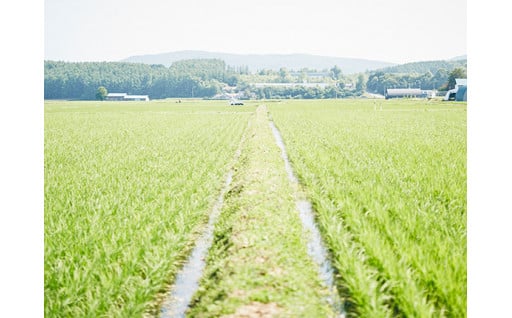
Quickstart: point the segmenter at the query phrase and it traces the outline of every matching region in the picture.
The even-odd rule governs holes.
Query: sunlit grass
[[[207,220],[207,215],[218,193],[249,116],[230,107],[202,105],[197,109],[192,103],[186,107],[166,104],[75,102],[47,102],[45,110],[45,213],[44,221],[45,265],[45,316],[54,317],[108,316],[127,317],[140,316],[153,305],[154,297],[171,281],[172,277],[192,246],[197,231]],[[240,111],[250,112],[254,110],[247,107]]]
[[[224,177],[251,114],[259,102],[249,102],[243,107],[228,107],[225,101],[209,102],[166,100],[147,103],[49,102],[45,103],[45,315],[53,317],[99,316],[132,317],[155,308],[155,295],[163,291],[190,250],[224,182]],[[338,288],[349,300],[348,312],[363,317],[405,316],[410,317],[466,317],[466,103],[433,102],[408,100],[375,101],[369,100],[275,101],[267,104],[273,119],[281,132],[292,164],[316,210],[320,228],[333,257],[333,264],[339,273]],[[265,204],[269,220],[276,216],[286,192],[274,191]],[[263,150],[247,154],[256,165],[273,142],[271,138],[258,144]],[[253,205],[243,197],[226,202],[230,211],[230,204],[244,204],[249,211]],[[224,221],[241,222],[229,215],[220,217],[220,233]],[[284,232],[291,228],[274,220],[275,229]],[[268,232],[256,230],[253,240],[257,242]],[[195,312],[210,305],[206,296]],[[266,180],[253,187],[273,188]],[[295,250],[297,245],[291,240],[282,244]],[[267,301],[268,296],[254,293],[258,301]],[[246,173],[246,162],[241,162],[239,174]]]
[[[428,317],[437,316],[466,317],[466,104],[450,103],[407,100],[391,101],[345,101],[285,102],[271,106],[271,114],[282,133],[291,160],[317,211],[320,226],[334,258],[334,263],[340,274],[338,281],[340,289],[345,288],[352,304],[349,309],[364,317],[382,317],[400,315],[411,317]]]

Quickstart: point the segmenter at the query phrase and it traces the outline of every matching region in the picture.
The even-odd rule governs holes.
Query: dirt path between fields
[[[304,197],[287,156],[284,144],[277,129],[269,119],[267,107],[261,104],[251,118],[234,159],[234,163],[212,212],[206,230],[198,241],[187,263],[177,275],[175,283],[161,310],[162,317],[344,317],[343,309],[333,283],[333,271],[314,220],[311,205]]]

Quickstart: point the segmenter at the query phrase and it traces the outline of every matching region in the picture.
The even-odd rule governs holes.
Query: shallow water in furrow
[[[299,199],[297,194],[296,199],[296,204],[303,227],[309,238],[307,245],[309,255],[314,261],[318,265],[320,278],[330,291],[330,294],[327,300],[339,315],[339,317],[345,317],[345,312],[341,301],[334,285],[334,271],[328,256],[327,251],[322,241],[320,233],[314,220],[314,216],[311,203],[307,200]],[[285,148],[283,140],[279,131],[271,119],[269,123],[272,130],[276,143],[281,150],[281,155],[284,161],[288,177],[291,183],[298,185],[299,183],[298,179],[294,173]]]
[[[201,237],[196,241],[196,245],[184,266],[177,274],[174,284],[171,289],[169,294],[164,300],[161,306],[160,313],[160,318],[185,318],[187,310],[194,294],[198,290],[200,280],[204,270],[208,251],[213,243],[214,227],[217,219],[221,212],[224,202],[224,197],[232,182],[234,171],[232,167],[226,176],[224,185],[210,214],[208,223]],[[241,154],[241,147],[244,142],[246,137],[244,132],[232,162],[237,162]],[[249,119],[247,127],[252,123]]]
[[[199,285],[199,281],[202,275],[205,265],[206,255],[213,242],[214,225],[222,209],[224,201],[224,196],[232,181],[233,171],[231,170],[228,174],[222,191],[217,200],[210,215],[209,221],[207,227],[198,241],[187,262],[178,273],[174,284],[170,294],[163,302],[160,313],[160,317],[164,318],[173,317],[185,317],[185,313],[191,300]]]

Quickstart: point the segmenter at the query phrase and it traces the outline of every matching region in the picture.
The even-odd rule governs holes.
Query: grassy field
[[[193,245],[198,230],[207,220],[208,212],[222,185],[223,179],[248,120],[252,108],[237,109],[213,103],[196,107],[172,102],[149,103],[45,102],[45,211],[44,222],[45,266],[45,317],[135,317],[151,309],[155,297],[168,284]]]
[[[285,102],[273,105],[270,109],[273,119],[283,135],[292,163],[314,205],[322,232],[334,258],[334,263],[339,273],[338,284],[350,300],[349,311],[363,317],[387,317],[391,316],[422,317],[442,316],[455,317],[466,317],[466,104],[404,100],[377,101],[352,101]]]
[[[325,289],[319,281],[314,264],[306,253],[307,236],[303,235],[293,201],[294,191],[287,178],[283,162],[268,125],[269,117],[255,106],[265,104],[271,118],[281,133],[294,169],[300,180],[303,191],[313,203],[319,227],[337,272],[336,283],[349,315],[361,317],[465,317],[466,310],[466,103],[418,100],[318,100],[252,101],[241,107],[227,106],[226,101],[165,100],[146,103],[45,101],[45,266],[45,317],[138,317],[158,314],[159,299],[190,252],[220,192],[244,131],[246,135],[239,161],[235,163],[233,182],[225,197],[224,206],[215,228],[215,236],[205,272],[189,313],[193,317],[239,316],[251,315],[329,317],[335,315],[325,301]]]

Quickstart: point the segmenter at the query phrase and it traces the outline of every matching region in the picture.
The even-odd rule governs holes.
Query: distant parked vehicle
[[[244,103],[240,101],[232,100],[231,99],[230,105],[244,105]]]

